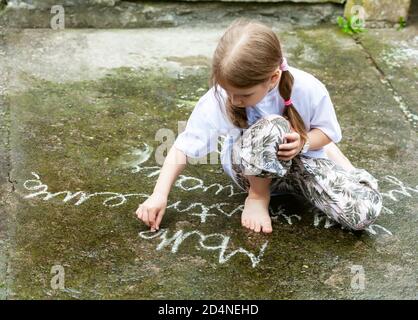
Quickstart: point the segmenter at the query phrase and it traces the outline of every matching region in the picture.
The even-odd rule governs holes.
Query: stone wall
[[[267,23],[286,22],[291,24],[308,25],[314,25],[319,23],[335,21],[336,17],[343,14],[343,5],[331,2],[309,3],[286,2],[281,3],[239,2],[229,3],[220,1],[192,2],[184,1],[179,2],[167,1],[134,1],[100,0],[9,0],[7,7],[0,16],[0,24],[15,28],[50,28],[51,12],[52,5],[62,4],[65,9],[65,28],[127,28],[150,27],[170,27],[184,25],[190,25],[206,23],[210,24],[229,23],[239,17],[245,17],[262,21]]]
[[[346,17],[350,17],[352,13],[357,14],[356,10],[352,10],[354,6],[358,5],[363,7],[366,22],[368,21],[373,24],[378,25],[379,23],[384,24],[388,22],[391,23],[397,23],[401,17],[407,21],[408,15],[408,11],[412,0],[347,0],[344,14]]]
[[[24,28],[50,28],[51,7],[55,5],[62,5],[65,9],[65,27],[76,28],[126,28],[149,27],[167,27],[200,22],[216,23],[218,21],[230,21],[240,16],[263,20],[278,20],[291,23],[308,25],[324,22],[330,22],[335,23],[336,16],[343,15],[343,3],[346,3],[344,14],[347,18],[351,16],[353,6],[358,5],[363,6],[366,16],[366,27],[385,26],[392,25],[398,22],[401,17],[407,21],[411,0],[248,0],[182,0],[178,1],[162,0],[149,1],[97,0],[0,0],[0,24],[11,27]]]
[[[10,5],[16,7],[44,8],[52,7],[50,6],[55,5],[59,5],[59,4],[67,6],[94,5],[110,6],[114,6],[123,1],[124,0],[9,0]],[[178,0],[184,2],[241,2],[276,3],[290,2],[299,3],[325,3],[327,2],[343,4],[347,0],[214,0],[210,1],[206,0]],[[140,3],[145,1],[137,0],[132,0],[128,2],[133,2]],[[157,0],[153,2],[170,2],[170,0],[162,1],[164,0]]]

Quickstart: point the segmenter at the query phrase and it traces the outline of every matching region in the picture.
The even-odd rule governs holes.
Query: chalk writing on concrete
[[[259,251],[258,256],[241,247],[227,254],[228,245],[230,241],[230,237],[219,233],[215,233],[206,235],[201,232],[196,230],[185,232],[182,230],[177,230],[170,238],[169,233],[169,229],[162,229],[157,232],[145,231],[139,233],[139,236],[144,239],[153,239],[159,237],[161,241],[155,250],[160,250],[171,245],[171,252],[176,253],[179,249],[180,245],[188,238],[192,236],[197,236],[200,247],[207,250],[219,251],[218,258],[219,263],[222,264],[227,262],[234,256],[239,253],[246,255],[250,260],[253,268],[259,264],[268,244],[268,241],[264,242]],[[215,245],[209,245],[206,243],[210,238],[212,243],[217,239],[220,241]]]
[[[209,185],[205,185],[203,180],[195,177],[183,175],[179,175],[179,176],[174,185],[184,191],[189,191],[198,190],[204,192],[211,190],[216,190],[215,195],[217,195],[225,191],[228,192],[228,197],[232,197],[237,195],[246,193],[242,191],[236,191],[236,188],[232,184],[224,185],[217,183]],[[146,173],[146,176],[150,178],[151,177],[158,176],[162,168],[158,166],[154,166],[146,167],[136,166],[132,171],[132,173],[137,173],[141,172]]]
[[[195,177],[180,175],[178,180],[176,181],[175,186],[185,191],[190,191],[199,189],[203,192],[207,192],[213,188],[217,189],[214,195],[217,195],[225,190],[229,190],[229,197],[231,197],[240,194],[245,194],[246,192],[241,191],[237,192],[232,184],[227,184],[229,185],[224,186],[218,183],[209,185],[210,186],[205,186],[203,180]]]
[[[313,225],[316,227],[321,227],[323,224],[323,228],[327,229],[333,226],[339,226],[336,222],[327,216],[323,212],[316,208],[312,208],[314,209],[310,210],[313,215],[313,220],[314,218]],[[292,225],[296,222],[300,222],[302,219],[302,215],[292,214],[285,214],[285,210],[279,205],[278,208],[274,211],[270,209],[271,217],[272,215],[272,220],[278,220],[278,218],[282,218],[287,224]],[[374,236],[380,234],[393,235],[391,231],[384,227],[376,223],[373,224],[364,229],[367,233]],[[341,229],[347,229],[340,225],[339,225]]]
[[[196,216],[200,217],[202,223],[206,222],[208,216],[217,216],[217,214],[211,213],[210,215],[209,211],[216,208],[216,211],[225,215],[226,216],[231,217],[234,213],[238,212],[242,212],[244,205],[239,205],[235,207],[232,211],[228,212],[222,209],[222,207],[231,205],[228,203],[221,203],[213,204],[208,206],[201,203],[195,203],[189,204],[186,208],[182,209],[180,207],[182,201],[178,201],[174,203],[167,206],[167,209],[174,209],[178,212],[187,212],[195,209],[196,208],[200,208],[200,212],[195,212],[189,213],[189,215]]]
[[[405,186],[405,184],[397,178],[393,176],[389,175],[385,175],[382,180],[388,181],[389,182],[397,186],[397,188],[390,190],[386,192],[381,192],[382,196],[390,200],[397,202],[399,201],[399,197],[402,196],[408,197],[412,198],[414,194],[418,196],[418,185],[414,187]],[[399,196],[397,198],[395,195]]]
[[[124,194],[113,192],[96,192],[90,194],[84,191],[70,192],[72,191],[62,191],[53,193],[48,191],[48,186],[42,183],[38,174],[32,171],[32,175],[37,179],[26,180],[23,185],[25,189],[33,192],[23,197],[27,199],[38,197],[42,198],[42,200],[47,201],[60,196],[64,195],[63,202],[68,202],[74,199],[78,200],[74,203],[75,207],[80,205],[92,198],[100,196],[105,196],[105,199],[102,204],[108,207],[114,207],[122,205],[126,203],[129,197],[139,197],[148,198],[149,195],[142,193],[136,193]]]
[[[38,174],[32,171],[32,175],[37,179],[30,179],[25,181],[23,185],[27,190],[33,192],[23,197],[27,199],[38,197],[45,201],[47,201],[63,195],[62,201],[66,203],[72,200],[76,200],[74,205],[79,206],[94,197],[101,196],[105,198],[102,204],[108,207],[116,207],[126,204],[130,197],[148,198],[149,194],[139,193],[132,193],[126,194],[114,192],[100,192],[90,193],[83,191],[72,192],[72,191],[49,192],[46,184],[42,183]],[[172,209],[180,213],[187,213],[191,216],[199,216],[201,224],[207,222],[207,218],[213,216],[218,216],[219,213],[229,217],[236,213],[242,212],[244,205],[238,205],[232,206],[232,210],[229,211],[224,208],[231,205],[225,202],[210,205],[206,205],[202,203],[188,203],[184,204],[183,201],[177,201],[168,205],[166,209]],[[400,189],[393,189],[381,194],[397,203],[400,200],[394,194],[412,197],[411,192],[418,193],[418,189],[405,186],[403,182],[392,176],[385,176],[384,179],[400,187]],[[299,215],[286,215],[284,209],[280,209],[276,212],[271,211],[273,219],[280,217],[284,218],[287,223],[291,225],[297,220],[299,221],[303,218]],[[328,228],[336,224],[321,212],[314,212],[314,226],[318,227],[323,220],[324,222],[324,228]],[[376,230],[380,230],[388,234],[392,233],[384,227],[375,224],[365,230],[374,235],[378,233]],[[193,179],[197,179],[199,188],[205,192],[210,189],[211,186],[202,187],[201,180],[193,177],[187,177]],[[215,194],[223,190],[227,190],[225,186],[219,185]],[[391,209],[384,207],[385,211],[390,214],[394,214]],[[229,188],[230,192],[229,196],[238,194]],[[195,190],[199,189],[194,186]],[[185,204],[184,208],[180,207]]]
[[[264,242],[257,256],[242,247],[227,254],[228,245],[231,237],[218,233],[206,235],[197,230],[186,232],[178,229],[170,238],[168,229],[162,229],[158,232],[143,231],[138,234],[144,239],[153,239],[158,237],[162,240],[157,247],[157,251],[171,245],[171,252],[176,253],[180,245],[188,238],[192,236],[198,237],[199,245],[205,250],[219,250],[219,263],[224,263],[238,253],[246,255],[250,260],[253,267],[258,266],[269,241]],[[44,184],[37,173],[32,172],[33,179],[26,180],[23,185],[30,193],[23,197],[27,199],[39,198],[44,201],[59,198],[65,203],[73,201],[73,205],[78,206],[95,197],[103,197],[103,205],[107,207],[116,207],[126,204],[129,198],[149,198],[148,194],[140,193],[97,192],[91,193],[84,191],[74,192],[70,191],[50,192],[48,185]],[[169,204],[167,208],[179,213],[186,213],[191,216],[199,217],[201,223],[206,223],[209,217],[215,217],[220,214],[230,217],[234,214],[242,212],[244,206],[225,202],[208,205],[201,203],[186,203],[180,200]],[[216,196],[222,192],[231,197],[242,193],[236,192],[233,186],[219,184],[205,185],[202,179],[181,175],[174,186],[186,191],[213,192]],[[387,181],[397,187],[381,193],[387,201],[399,202],[403,197],[412,198],[418,194],[418,187],[409,187],[397,178],[393,176],[388,175],[383,177],[381,181]],[[274,211],[270,209],[273,221],[280,218],[290,225],[302,221],[302,216],[297,214],[286,214],[284,208],[280,207]],[[318,227],[322,226],[327,229],[337,224],[334,221],[318,210],[313,210],[313,226]],[[364,230],[371,235],[377,235],[381,234],[392,235],[391,231],[384,227],[375,223]],[[158,175],[160,167],[144,167],[136,166],[135,172],[151,172],[146,176],[151,177]],[[219,245],[207,245],[208,239],[219,239]],[[384,206],[383,211],[389,214],[396,214],[392,210]],[[146,161],[146,156],[141,162]]]
[[[31,173],[36,178],[27,180],[22,184],[26,190],[31,191],[31,193],[24,196],[24,199],[39,198],[45,201],[62,197],[62,202],[66,203],[73,200],[75,207],[85,203],[94,197],[104,196],[105,198],[102,204],[107,207],[116,207],[126,204],[130,197],[142,198],[146,199],[150,195],[143,193],[132,193],[126,194],[114,192],[100,192],[90,193],[83,191],[72,192],[67,190],[58,192],[52,192],[48,191],[48,185],[44,184],[37,173],[33,172]],[[184,203],[184,201],[177,201],[168,205],[166,209],[171,209],[180,213],[187,213],[192,216],[198,216],[203,224],[209,216],[217,216],[220,214],[230,217],[234,214],[243,210],[243,205],[232,205],[225,202],[208,205],[201,203]],[[229,212],[226,207],[233,207]]]
[[[240,194],[244,194],[246,193],[241,191],[243,190],[237,191],[233,184],[224,185],[217,183],[209,185],[205,185],[204,181],[196,177],[189,176],[183,175],[179,175],[179,176],[174,185],[184,191],[199,190],[203,192],[206,192],[210,190],[216,190],[215,195],[217,195],[225,191],[229,192],[229,197],[231,197]],[[152,148],[148,145],[144,143],[144,148],[135,149],[132,153],[139,158],[133,163],[131,163],[132,167],[131,173],[142,173],[149,178],[154,177],[159,175],[161,170],[161,166],[141,166],[149,160],[152,154]]]
[[[302,217],[300,215],[292,214],[291,215],[285,214],[285,210],[280,206],[275,210],[271,210],[273,209],[269,208],[270,214],[273,220],[277,220],[280,217],[284,218],[286,222],[290,225],[294,224],[293,223],[292,219],[296,219],[299,221],[301,221]]]

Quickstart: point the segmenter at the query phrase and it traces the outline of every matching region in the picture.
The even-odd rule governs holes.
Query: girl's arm
[[[323,131],[317,128],[313,128],[308,132],[309,144],[309,150],[316,150],[321,148],[328,144],[332,141]]]
[[[168,197],[170,191],[173,184],[186,165],[187,157],[183,152],[172,146],[168,153],[161,170],[156,184],[154,188],[154,192],[163,196]]]
[[[136,212],[137,216],[147,225],[151,227],[151,231],[158,230],[166,208],[168,196],[172,186],[178,176],[185,167],[187,162],[187,158],[185,154],[173,146],[168,153],[161,170],[156,184],[153,193],[144,203],[140,204]]]

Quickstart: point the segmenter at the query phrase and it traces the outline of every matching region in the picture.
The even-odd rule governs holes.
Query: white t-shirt
[[[209,89],[207,93],[201,97],[189,118],[185,130],[176,139],[174,146],[185,153],[188,157],[199,158],[204,156],[211,152],[218,151],[218,136],[225,136],[222,148],[221,159],[225,172],[231,176],[230,158],[232,145],[241,134],[242,129],[235,127],[228,118],[225,108],[226,92],[219,85],[217,89],[221,99],[215,97],[214,88]],[[299,69],[290,67],[289,69],[294,78],[294,83],[291,96],[294,106],[303,120],[307,131],[317,128],[323,131],[333,142],[337,143],[342,139],[341,129],[336,116],[335,111],[328,92],[324,85],[312,75]],[[260,118],[272,114],[282,115],[285,107],[283,98],[279,94],[277,86],[266,94],[262,100],[254,106],[246,108],[249,126]],[[320,158],[327,158],[325,151],[321,149],[308,151],[305,156]]]

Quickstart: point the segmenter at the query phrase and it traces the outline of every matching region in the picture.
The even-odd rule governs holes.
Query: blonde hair
[[[219,98],[219,94],[217,87],[221,81],[237,88],[249,88],[260,84],[266,82],[283,61],[283,57],[280,43],[278,38],[271,28],[261,23],[250,21],[243,19],[238,19],[230,25],[221,38],[214,53],[212,64],[212,72],[209,85],[214,87],[215,93]],[[245,108],[234,106],[228,97],[226,101],[226,111],[229,118],[234,125],[240,128],[248,128],[248,121]],[[295,131],[299,133],[303,141],[307,141],[307,135],[305,126],[303,121],[293,104],[285,107],[283,116],[288,119]],[[290,71],[282,71],[281,77],[278,88],[279,94],[285,101],[290,99],[293,85],[294,79]]]

